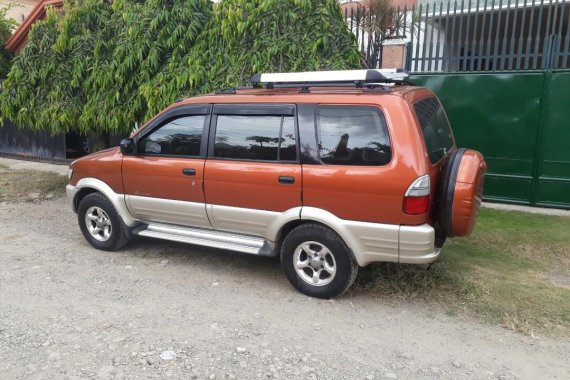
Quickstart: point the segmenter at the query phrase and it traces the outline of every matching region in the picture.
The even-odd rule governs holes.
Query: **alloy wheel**
[[[293,256],[293,265],[299,277],[305,282],[313,286],[324,286],[330,283],[335,277],[337,268],[334,256],[330,250],[324,245],[315,241],[308,241],[300,244],[295,250]]]
[[[96,206],[92,206],[86,211],[85,216],[85,222],[88,230],[92,237],[99,241],[103,242],[108,240],[111,236],[112,232],[112,226],[111,221],[109,217],[105,211],[101,208]]]

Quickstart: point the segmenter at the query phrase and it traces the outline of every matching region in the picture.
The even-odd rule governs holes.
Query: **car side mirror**
[[[131,138],[127,138],[120,141],[120,148],[121,152],[123,155],[127,155],[134,154],[135,150],[135,144],[133,139]]]

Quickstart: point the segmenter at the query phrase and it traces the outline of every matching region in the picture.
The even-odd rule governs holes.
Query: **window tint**
[[[297,157],[296,138],[294,118],[292,117],[284,117],[281,135],[281,142],[279,155],[279,159],[283,161],[295,161]]]
[[[375,107],[367,106],[320,106],[318,112],[318,118],[320,137],[320,156],[322,161],[327,164],[358,165],[385,165],[391,161],[391,152],[390,141],[385,120],[381,111]]]
[[[272,161],[283,160],[296,160],[296,148],[294,118],[290,116],[218,115],[217,119],[214,152],[215,157],[223,158]]]
[[[204,115],[194,115],[181,117],[171,120],[146,136],[139,141],[139,152],[145,154],[193,156],[200,156],[200,151],[201,141],[205,117]]]
[[[419,120],[428,152],[428,155],[431,163],[435,163],[444,156],[453,147],[453,137],[451,129],[443,108],[439,102],[435,97],[430,97],[414,103],[414,109]]]

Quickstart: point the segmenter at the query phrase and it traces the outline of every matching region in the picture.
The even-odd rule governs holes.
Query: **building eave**
[[[63,0],[42,0],[36,4],[24,21],[19,26],[5,43],[4,45],[7,50],[17,54],[27,43],[28,35],[32,26],[36,21],[46,19],[47,10],[51,7],[58,9],[63,9]]]

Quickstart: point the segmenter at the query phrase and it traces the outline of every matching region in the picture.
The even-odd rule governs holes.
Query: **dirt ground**
[[[262,378],[313,379],[451,378],[504,379],[570,378],[570,341],[566,338],[532,337],[464,318],[447,315],[431,304],[403,302],[375,298],[363,291],[353,291],[334,301],[312,299],[297,292],[289,285],[276,260],[146,239],[137,239],[120,252],[110,253],[92,249],[81,236],[76,218],[64,198],[36,203],[0,203],[0,376],[4,379],[143,378],[254,379]]]

